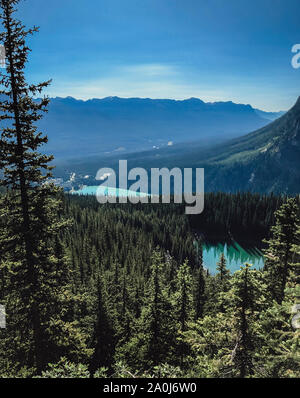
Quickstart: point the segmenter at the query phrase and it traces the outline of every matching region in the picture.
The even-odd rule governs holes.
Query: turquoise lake
[[[105,195],[106,196],[125,197],[129,196],[140,197],[151,196],[146,193],[133,191],[132,191],[124,189],[101,186],[84,186],[82,189],[75,191],[70,192],[70,193],[80,195],[96,195],[96,193]]]
[[[252,264],[253,268],[258,269],[263,267],[264,263],[263,255],[260,250],[254,247],[249,247],[245,248],[236,242],[231,243],[233,244],[226,244],[221,243],[213,245],[203,244],[203,259],[204,267],[208,269],[212,274],[216,273],[216,267],[220,257],[221,253],[224,253],[227,263],[227,268],[232,272],[240,269],[240,267],[246,263]]]

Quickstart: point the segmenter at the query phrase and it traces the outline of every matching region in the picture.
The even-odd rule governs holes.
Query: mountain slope
[[[147,168],[154,167],[205,167],[205,191],[248,191],[269,193],[271,192],[293,194],[300,192],[300,97],[292,109],[276,120],[264,127],[246,135],[215,146],[205,147],[196,143],[181,145],[150,152],[144,152],[127,156],[129,168],[141,166]],[[116,168],[117,157],[109,161]]]
[[[274,122],[252,133],[231,141],[224,145],[215,147],[206,154],[205,158],[201,157],[197,160],[192,161],[193,166],[198,166],[205,167],[206,175],[206,190],[224,190],[229,191],[244,190],[264,192],[300,193],[300,96],[293,108]]]

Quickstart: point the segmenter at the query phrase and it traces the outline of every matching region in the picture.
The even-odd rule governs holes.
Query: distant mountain
[[[232,102],[224,102],[206,103],[196,98],[179,101],[175,100],[109,97],[104,99],[78,100],[71,97],[63,98],[56,97],[51,99],[49,111],[39,123],[40,129],[50,137],[45,151],[55,154],[56,159],[61,159],[147,150],[170,146],[174,144],[196,140],[205,144],[219,142],[223,140],[236,137],[263,126],[268,123],[270,115],[264,112],[260,113],[249,105],[236,104]]]
[[[277,119],[285,113],[285,111],[273,112],[267,112],[257,109],[254,108],[255,112],[261,117],[270,121],[273,121]]]
[[[286,113],[277,120],[258,130],[238,138],[229,141],[221,145],[217,145],[206,148],[196,143],[190,146],[180,147],[175,147],[170,150],[163,150],[155,153],[145,153],[129,157],[129,166],[163,167],[163,165],[167,167],[205,167],[205,191],[246,191],[270,193],[271,192],[293,194],[300,193],[300,96],[295,105]]]
[[[118,159],[128,159],[128,168],[137,167],[143,167],[147,169],[154,167],[205,167],[205,191],[247,191],[268,193],[272,192],[279,193],[296,194],[300,192],[300,97],[292,109],[278,119],[262,128],[243,136],[218,145],[204,145],[198,142],[179,144],[164,148],[125,155],[104,156],[98,156],[60,164],[56,170],[57,176],[67,176],[71,171],[76,172],[78,181],[85,174],[90,175],[92,180],[83,182],[92,185],[99,182],[92,181],[99,167],[111,167],[118,171]]]

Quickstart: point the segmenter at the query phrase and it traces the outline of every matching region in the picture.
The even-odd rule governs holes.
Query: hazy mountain
[[[290,193],[300,193],[300,96],[293,108],[278,119],[267,126],[238,139],[232,141],[221,147],[216,148],[208,154],[206,159],[196,161],[195,164],[204,164],[206,167],[206,174],[207,188],[210,190],[245,190],[265,192]]]
[[[143,167],[147,168],[156,167],[205,167],[205,191],[248,191],[286,193],[300,193],[300,96],[294,107],[278,119],[264,127],[244,136],[231,140],[221,145],[205,146],[196,142],[192,143],[175,145],[171,147],[120,156],[108,157],[96,157],[66,164],[56,170],[61,174],[73,170],[80,174],[88,173],[94,177],[99,167],[113,167],[116,171],[119,158],[127,158],[129,167]]]
[[[137,159],[133,154],[129,164],[147,163],[162,167],[163,163],[169,167],[175,165],[179,167],[205,167],[205,186],[207,191],[221,190],[226,191],[246,191],[288,193],[300,193],[300,96],[295,105],[286,113],[278,119],[264,127],[246,135],[229,141],[220,145],[204,148],[196,143],[192,146],[183,148],[172,148],[172,152],[162,151],[158,154],[147,157],[145,153]]]
[[[224,102],[206,103],[196,98],[179,101],[175,100],[170,100],[131,98],[127,99],[115,97],[110,97],[102,99],[93,99],[85,101],[75,99],[71,97],[63,98],[56,97],[50,100],[49,111],[38,125],[49,136],[49,142],[46,150],[61,159],[90,156],[107,153],[120,153],[146,150],[195,140],[207,143],[211,143],[239,136],[267,124],[268,120],[262,111],[261,115],[249,105],[236,104],[232,102]]]
[[[261,117],[270,121],[273,121],[277,119],[285,113],[285,111],[273,112],[268,112],[264,111],[254,108],[255,112]]]

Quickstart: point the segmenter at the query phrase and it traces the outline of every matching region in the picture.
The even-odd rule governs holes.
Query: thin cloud
[[[224,91],[211,89],[205,84],[191,84],[185,81],[184,75],[178,66],[156,63],[150,64],[139,64],[116,66],[110,69],[103,78],[83,81],[71,81],[66,78],[62,81],[54,81],[47,93],[51,96],[72,96],[76,98],[86,100],[92,98],[99,98],[111,96],[128,97],[184,99],[192,97],[198,97],[204,100],[211,101],[224,97]]]
[[[124,66],[120,68],[120,71],[124,73],[134,74],[138,74],[139,76],[150,77],[157,77],[174,76],[179,74],[178,70],[175,66],[171,65],[161,64],[157,63],[154,63],[150,64],[140,64]]]

